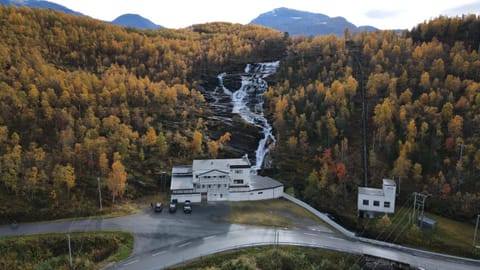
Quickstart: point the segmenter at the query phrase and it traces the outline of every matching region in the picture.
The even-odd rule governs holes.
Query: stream
[[[213,119],[229,124],[233,123],[228,114],[229,113],[240,116],[243,120],[257,127],[261,135],[255,153],[255,162],[252,162],[252,173],[255,174],[264,166],[265,160],[269,153],[270,149],[275,144],[276,140],[272,132],[272,127],[268,120],[264,115],[264,102],[263,97],[268,88],[268,83],[263,79],[277,72],[279,65],[279,61],[271,62],[249,64],[245,67],[244,72],[236,73],[222,73],[217,76],[218,80],[218,86],[214,91],[210,92],[211,106],[216,114]],[[240,87],[237,89],[229,89],[226,82],[233,82],[231,81],[239,82]],[[234,84],[228,83],[228,85],[236,85]]]

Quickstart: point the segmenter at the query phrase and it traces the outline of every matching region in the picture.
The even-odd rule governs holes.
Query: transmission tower
[[[411,224],[413,224],[413,222],[418,222],[418,218],[421,217],[420,228],[424,227],[423,226],[424,210],[425,202],[428,196],[427,194],[414,192],[413,194],[414,196],[414,202],[413,211],[411,219]]]

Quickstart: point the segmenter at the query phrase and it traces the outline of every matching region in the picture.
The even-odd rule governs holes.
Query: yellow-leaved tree
[[[112,194],[112,202],[115,203],[115,198],[118,196],[122,196],[125,190],[127,185],[126,181],[127,177],[127,172],[126,174],[125,168],[121,162],[120,158],[120,154],[116,151],[114,154],[114,161],[112,165],[112,170],[109,175],[108,184],[108,188]]]

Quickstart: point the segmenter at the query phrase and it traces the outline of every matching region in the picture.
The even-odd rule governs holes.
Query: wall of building
[[[201,194],[199,193],[193,193],[189,194],[171,194],[171,199],[178,199],[176,200],[180,203],[184,203],[186,200],[190,200],[193,203],[200,203],[201,201]]]
[[[384,196],[377,196],[365,194],[359,194],[358,197],[358,210],[361,211],[370,211],[375,212],[390,213],[394,213],[395,205],[395,199],[394,197],[392,201],[392,198]],[[364,205],[363,202],[364,200],[368,200],[368,205]],[[373,203],[376,201],[378,202],[378,206],[377,206]],[[386,207],[385,201],[389,204],[389,207]]]
[[[279,187],[268,189],[243,192],[230,192],[229,195],[229,201],[243,201],[264,200],[278,198],[283,196],[283,186],[279,186]]]

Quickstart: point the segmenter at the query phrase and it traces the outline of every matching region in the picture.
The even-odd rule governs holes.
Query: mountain
[[[304,35],[309,36],[334,34],[338,36],[342,36],[346,27],[352,32],[371,31],[376,31],[377,29],[371,26],[366,26],[358,27],[353,24],[342,17],[332,17],[322,14],[296,10],[285,8],[278,8],[262,14],[249,23],[270,27],[283,32],[287,32],[291,35]]]
[[[32,8],[36,8],[51,9],[63,12],[69,14],[71,14],[79,16],[83,16],[83,14],[70,9],[64,6],[51,2],[47,1],[35,0],[0,0],[0,4],[5,5],[12,5],[18,7],[23,6]]]
[[[37,8],[50,9],[60,11],[67,14],[72,14],[78,16],[84,16],[84,14],[70,9],[66,7],[52,2],[39,0],[0,0],[0,5],[9,5],[17,7],[23,6],[33,8]],[[142,29],[160,29],[164,27],[155,24],[149,20],[139,15],[133,14],[125,14],[120,16],[110,23],[120,26],[132,27]]]
[[[158,25],[157,25],[151,21],[139,15],[135,14],[125,14],[118,17],[110,23],[120,26],[124,26],[137,28],[142,29],[159,29],[163,28],[162,26]]]

